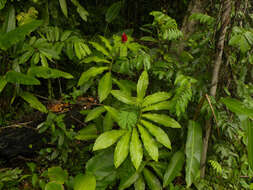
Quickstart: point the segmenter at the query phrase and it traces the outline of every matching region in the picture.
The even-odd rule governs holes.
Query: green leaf
[[[148,75],[147,71],[143,71],[138,81],[137,86],[137,98],[142,101],[146,93],[147,88],[149,83],[148,76]]]
[[[87,21],[87,16],[89,16],[89,14],[84,7],[83,7],[79,4],[77,7],[77,11],[82,19],[85,21]]]
[[[158,161],[159,154],[158,151],[158,147],[155,141],[147,131],[140,125],[138,125],[138,128],[141,135],[141,138],[145,148],[150,156],[153,160]]]
[[[29,103],[30,106],[44,113],[47,113],[48,112],[46,107],[32,94],[28,92],[22,92],[20,95],[25,101]]]
[[[137,181],[135,182],[134,186],[135,190],[145,190],[145,183],[143,178],[142,175],[139,175],[139,177]]]
[[[161,184],[159,180],[151,171],[146,168],[144,168],[143,171],[144,177],[147,183],[150,190],[162,190],[162,188]]]
[[[172,118],[166,115],[160,114],[142,114],[142,118],[143,117],[152,121],[158,123],[167,127],[176,128],[181,128],[181,125],[176,121]]]
[[[82,73],[82,74],[78,82],[78,86],[80,86],[86,82],[91,78],[96,76],[97,75],[103,73],[106,69],[107,71],[108,67],[93,67],[88,70]]]
[[[166,110],[170,110],[171,108],[171,102],[167,101],[163,101],[165,102],[162,102],[148,106],[142,109],[142,112],[151,111]]]
[[[8,12],[5,17],[5,21],[3,27],[3,32],[10,32],[10,31],[15,29],[16,28],[16,24],[15,9],[13,5],[12,5],[8,8],[7,12],[8,10]],[[0,2],[0,8],[1,6],[1,0]]]
[[[64,190],[64,186],[61,184],[57,184],[59,183],[52,181],[54,182],[50,182],[46,184],[45,189],[46,190]]]
[[[59,0],[60,6],[63,13],[66,18],[68,18],[68,12],[66,0]]]
[[[91,124],[92,125],[89,125],[78,131],[77,135],[74,137],[78,140],[84,140],[84,141],[88,140],[95,139],[97,138],[97,134],[98,132],[96,126]]]
[[[253,169],[253,122],[248,118],[246,118],[241,121],[241,122],[244,129],[245,129],[248,142],[247,143],[248,157],[248,161],[251,169]]]
[[[179,152],[174,153],[171,159],[170,160],[169,164],[166,171],[164,175],[163,182],[163,187],[165,187],[173,181],[174,179],[179,173],[182,170],[185,158],[184,153],[181,151],[177,151]]]
[[[99,44],[95,42],[89,42],[96,50],[102,53],[107,57],[111,58],[110,54],[109,53],[104,47]]]
[[[120,111],[119,115],[119,119],[118,123],[122,129],[131,129],[136,125],[138,117],[137,112],[136,112]]]
[[[170,140],[168,136],[161,128],[156,126],[151,123],[144,120],[141,120],[141,122],[148,130],[156,139],[157,141],[166,147],[170,149],[171,149],[171,144]]]
[[[119,90],[113,90],[112,89],[111,94],[120,101],[127,104],[134,105],[136,104],[136,102],[135,98],[129,96],[123,92]]]
[[[28,75],[26,75],[22,73],[14,71],[8,71],[6,74],[5,78],[7,82],[8,82],[16,84],[17,82],[17,84],[28,85],[40,85],[40,81],[35,78]]]
[[[94,151],[107,148],[109,147],[117,141],[120,137],[126,133],[126,131],[124,130],[113,130],[105,132],[99,136],[96,140],[94,145],[93,150]]]
[[[112,81],[111,74],[112,73],[108,72],[100,79],[98,87],[98,91],[99,101],[101,102],[106,99],[109,94],[110,94],[112,87]]]
[[[136,128],[133,128],[131,140],[130,145],[130,152],[131,160],[133,164],[136,169],[136,171],[139,167],[142,161],[143,155],[142,143],[141,142],[139,138],[139,135]]]
[[[24,39],[26,35],[35,30],[44,22],[38,20],[34,20],[28,23],[18,27],[13,30],[10,31],[1,35],[0,36],[0,48],[4,50],[6,50],[8,49],[15,44],[20,41]]]
[[[107,110],[102,106],[99,107],[97,107],[91,110],[86,117],[85,122],[88,122],[97,118],[104,112]]]
[[[30,67],[28,71],[28,75],[32,76],[33,77],[35,76],[41,78],[47,79],[54,78],[58,78],[62,77],[67,79],[71,79],[74,77],[71,74],[61,71],[57,69],[53,69],[48,67],[42,66],[32,66],[34,67]]]
[[[127,49],[128,50],[126,45],[124,44],[123,43],[120,47],[120,57],[126,57],[127,55],[127,51],[128,53]]]
[[[65,30],[62,34],[60,40],[63,41],[67,40],[72,33],[73,32],[69,30]]]
[[[104,106],[104,107],[111,115],[114,121],[117,121],[115,122],[119,123],[119,111],[112,107],[108,106]]]
[[[81,174],[77,175],[74,179],[74,184],[73,186],[74,190],[95,190],[96,188],[96,179],[94,175],[90,174]]]
[[[0,10],[4,8],[7,1],[8,0],[0,0]]]
[[[251,118],[253,118],[253,109],[250,109],[246,107],[243,103],[235,99],[231,98],[221,98],[221,100],[228,108],[230,110],[236,114],[238,115],[242,115],[247,116]]]
[[[47,173],[50,180],[50,181],[54,181],[60,184],[64,184],[68,179],[68,173],[67,171],[62,169],[61,167],[57,166],[58,167],[54,167],[48,168],[48,173]]]
[[[102,42],[104,42],[105,45],[108,50],[111,51],[112,49],[112,47],[109,40],[102,36],[99,36]]]
[[[136,172],[132,173],[128,176],[123,179],[122,178],[119,186],[119,190],[123,190],[128,188],[138,179],[139,175],[139,171],[134,171]]]
[[[155,93],[144,98],[143,104],[142,105],[143,107],[153,104],[163,101],[164,101],[170,98],[172,95],[171,93],[163,92],[158,92],[156,93]]]
[[[152,42],[156,42],[158,41],[154,38],[150,36],[143,36],[143,38],[142,36],[140,40],[145,41]]]
[[[113,3],[108,9],[106,13],[105,18],[106,22],[110,23],[119,15],[121,7],[121,1],[120,1]]]
[[[110,112],[107,112],[104,118],[103,123],[103,131],[108,131],[112,129],[113,127],[113,121],[112,116]]]
[[[186,145],[186,179],[187,187],[190,187],[191,185],[194,181],[200,169],[200,163],[202,147],[202,130],[200,126],[197,122],[190,120],[189,123],[188,127],[188,131]]]
[[[131,131],[129,131],[122,137],[121,138],[117,144],[116,149],[115,147],[114,158],[114,164],[117,169],[123,162],[127,157],[129,152],[129,143],[131,135]]]
[[[0,94],[4,88],[7,84],[7,82],[4,77],[0,77]]]
[[[99,63],[108,63],[108,64],[111,62],[103,58],[100,58],[96,56],[92,56],[87,58],[86,58],[81,62],[88,63],[94,62]]]

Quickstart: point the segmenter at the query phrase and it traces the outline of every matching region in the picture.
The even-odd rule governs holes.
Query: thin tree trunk
[[[223,9],[221,24],[221,30],[217,46],[216,60],[215,61],[212,77],[212,85],[210,91],[210,95],[214,97],[215,97],[218,83],[219,79],[219,72],[222,62],[222,58],[224,49],[224,45],[227,31],[227,28],[230,22],[231,2],[231,0],[224,0],[222,5]],[[212,125],[212,116],[210,119],[206,121],[206,132],[205,137],[203,143],[203,147],[201,161],[201,178],[204,178],[205,174],[205,166],[207,154],[208,144],[209,138],[211,133]]]

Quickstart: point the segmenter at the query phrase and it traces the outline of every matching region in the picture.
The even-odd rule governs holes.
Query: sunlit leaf
[[[74,179],[74,184],[73,186],[74,190],[95,190],[96,188],[96,179],[94,175],[90,174],[81,174],[77,175]]]
[[[181,128],[181,125],[176,121],[172,118],[166,115],[162,114],[154,114],[148,113],[150,114],[142,114],[142,117],[150,120],[159,124],[163,125],[167,127],[176,128]]]
[[[134,105],[136,104],[136,99],[132,97],[129,96],[123,92],[119,90],[113,90],[112,89],[111,94],[120,101],[127,104]]]
[[[147,71],[143,71],[138,81],[137,86],[137,98],[142,101],[142,100],[144,97],[145,96],[148,85],[149,84],[148,75]]]
[[[106,99],[109,94],[110,94],[112,87],[112,83],[111,72],[106,73],[101,79],[100,79],[98,87],[98,91],[99,101],[101,102]]]
[[[171,93],[163,92],[159,92],[152,94],[144,98],[144,100],[142,104],[143,107],[153,104],[164,101],[170,98],[172,95]]]
[[[132,135],[130,143],[130,152],[131,160],[133,164],[136,169],[136,171],[139,167],[142,161],[143,156],[143,152],[142,145],[141,141],[140,141],[138,132],[136,128],[133,128]]]
[[[7,82],[14,83],[14,84],[18,83],[16,84],[31,85],[40,85],[40,81],[35,78],[28,75],[26,75],[22,73],[14,71],[8,71],[6,74],[5,78]]]
[[[88,122],[92,120],[97,118],[98,117],[104,112],[107,110],[102,106],[99,107],[97,107],[91,110],[86,117],[85,122]]]

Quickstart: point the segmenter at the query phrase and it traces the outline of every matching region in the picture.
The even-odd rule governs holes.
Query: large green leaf
[[[189,123],[188,127],[188,131],[186,145],[186,179],[187,187],[190,187],[191,185],[194,181],[200,169],[200,163],[202,147],[202,130],[200,126],[197,122],[190,120]]]
[[[6,85],[7,83],[7,82],[4,77],[0,77],[0,94]]]
[[[106,59],[95,56],[91,56],[89,57],[84,59],[82,62],[87,63],[95,62],[98,63],[110,63],[110,61],[106,60]]]
[[[102,42],[104,42],[105,45],[108,50],[111,51],[112,49],[112,47],[109,40],[102,36],[99,36]]]
[[[95,139],[97,137],[97,133],[98,133],[97,129],[95,125],[91,124],[92,125],[89,125],[78,131],[77,135],[74,137],[78,140],[88,140]]]
[[[131,140],[130,145],[130,152],[131,160],[133,164],[136,169],[136,171],[139,167],[142,161],[143,156],[143,152],[142,145],[141,141],[140,141],[138,132],[136,128],[133,128]]]
[[[166,115],[162,114],[142,114],[142,118],[143,117],[152,121],[158,123],[167,127],[177,128],[181,128],[181,125],[176,121],[172,118]]]
[[[127,157],[129,152],[129,143],[131,135],[131,131],[128,131],[119,141],[117,144],[116,149],[115,147],[114,158],[114,164],[117,169]]]
[[[108,106],[104,106],[104,107],[111,115],[114,121],[117,121],[115,122],[119,123],[119,111],[116,109],[112,107]]]
[[[48,168],[48,173],[47,173],[50,180],[53,181],[54,181],[60,184],[64,184],[68,179],[68,173],[67,171],[62,169],[61,167],[57,166],[58,167],[54,167]]]
[[[103,129],[104,131],[108,131],[112,129],[113,128],[113,124],[114,122],[112,116],[110,112],[107,112],[103,120]]]
[[[253,168],[253,122],[248,118],[246,118],[241,121],[242,123],[243,128],[246,130],[246,134],[248,142],[247,143],[248,157],[248,161],[251,168],[252,170]]]
[[[8,0],[0,0],[0,10],[4,8],[7,1]]]
[[[238,115],[242,115],[247,116],[251,118],[253,118],[253,109],[248,108],[241,102],[235,99],[231,98],[221,98],[221,100],[229,109],[230,110],[236,114]]]
[[[47,183],[45,187],[45,190],[64,190],[64,186],[63,185],[53,181],[48,183]]]
[[[98,91],[99,101],[101,102],[106,99],[109,94],[110,94],[112,87],[112,81],[111,74],[112,73],[108,72],[100,79],[98,87]]]
[[[143,178],[142,175],[139,175],[139,177],[137,181],[136,181],[134,185],[135,189],[136,190],[145,190],[145,183]]]
[[[85,122],[88,122],[92,120],[97,118],[98,117],[104,112],[107,110],[102,106],[99,107],[97,107],[91,110],[86,117]]]
[[[73,186],[74,190],[95,190],[96,188],[96,179],[94,175],[90,174],[81,174],[77,175],[74,179],[74,184]]]
[[[141,120],[141,122],[148,130],[156,139],[157,141],[166,147],[170,149],[171,149],[171,144],[170,140],[168,136],[161,128],[156,126],[151,123],[144,120]]]
[[[44,113],[47,113],[48,112],[46,107],[32,94],[28,92],[24,92],[20,93],[20,95],[25,101],[29,103],[30,106]]]
[[[147,71],[143,71],[138,81],[137,86],[137,98],[141,101],[143,100],[144,96],[145,96],[149,81],[148,79],[148,75]]]
[[[121,7],[121,1],[120,1],[113,3],[108,9],[105,16],[106,22],[111,23],[118,15],[120,11]]]
[[[143,171],[144,177],[147,183],[150,190],[162,190],[162,186],[159,180],[151,171],[146,168],[144,168]]]
[[[108,69],[108,67],[93,67],[87,70],[88,71],[83,72],[78,82],[78,86],[80,86],[86,82],[92,77],[94,77],[99,74],[103,73],[104,71]]]
[[[174,179],[179,173],[182,170],[185,158],[184,153],[181,151],[179,151],[175,153],[174,154],[170,161],[166,171],[164,175],[163,182],[163,187],[165,187],[173,181]]]
[[[162,102],[148,106],[142,109],[142,112],[151,111],[166,110],[170,110],[171,108],[171,104],[172,106],[171,102],[167,101],[163,101],[165,102]]]
[[[96,50],[104,54],[105,56],[110,58],[111,57],[108,51],[101,45],[95,42],[89,42]]]
[[[138,114],[137,112],[121,111],[120,111],[119,115],[119,119],[118,124],[119,124],[121,128],[125,129],[129,129],[129,130],[133,128],[136,124],[138,119]]]
[[[2,31],[5,32],[5,33],[15,29],[16,27],[16,22],[15,9],[13,5],[11,5],[8,9],[5,14],[5,17],[4,21],[5,21],[3,25]],[[1,4],[0,6],[1,8]]]
[[[136,99],[133,97],[129,96],[125,93],[119,90],[113,90],[112,89],[111,94],[120,101],[127,104],[134,105],[136,104]]]
[[[164,101],[170,98],[172,95],[171,93],[163,92],[158,92],[156,93],[155,93],[144,98],[144,100],[142,104],[143,107],[153,104],[163,101]]]
[[[34,20],[28,23],[18,27],[13,30],[10,31],[1,35],[0,36],[0,49],[6,50],[11,47],[11,46],[24,39],[26,35],[35,30],[44,22],[38,20]]]
[[[145,128],[140,125],[138,125],[138,128],[140,132],[142,141],[144,145],[145,148],[150,156],[153,160],[158,161],[159,154],[158,151],[158,147],[155,141],[151,136],[145,129]]]
[[[68,12],[66,0],[59,0],[60,6],[63,13],[65,17],[68,17]]]
[[[34,77],[35,76],[41,78],[47,79],[52,78],[57,78],[62,77],[67,79],[71,79],[74,77],[71,74],[61,71],[57,69],[53,69],[48,67],[42,66],[35,66],[31,67],[28,71],[28,73],[29,75]]]
[[[6,74],[5,78],[7,82],[8,82],[16,84],[17,82],[17,84],[28,85],[40,85],[40,81],[35,78],[28,75],[26,75],[22,73],[14,71],[8,71]]]
[[[94,151],[107,148],[109,147],[117,141],[120,137],[126,133],[126,131],[124,130],[113,130],[105,132],[99,136],[96,140],[94,145],[93,150]]]

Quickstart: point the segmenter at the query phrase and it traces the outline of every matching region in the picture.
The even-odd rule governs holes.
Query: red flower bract
[[[127,34],[126,36],[125,31],[122,35],[122,41],[124,44],[127,40]]]

